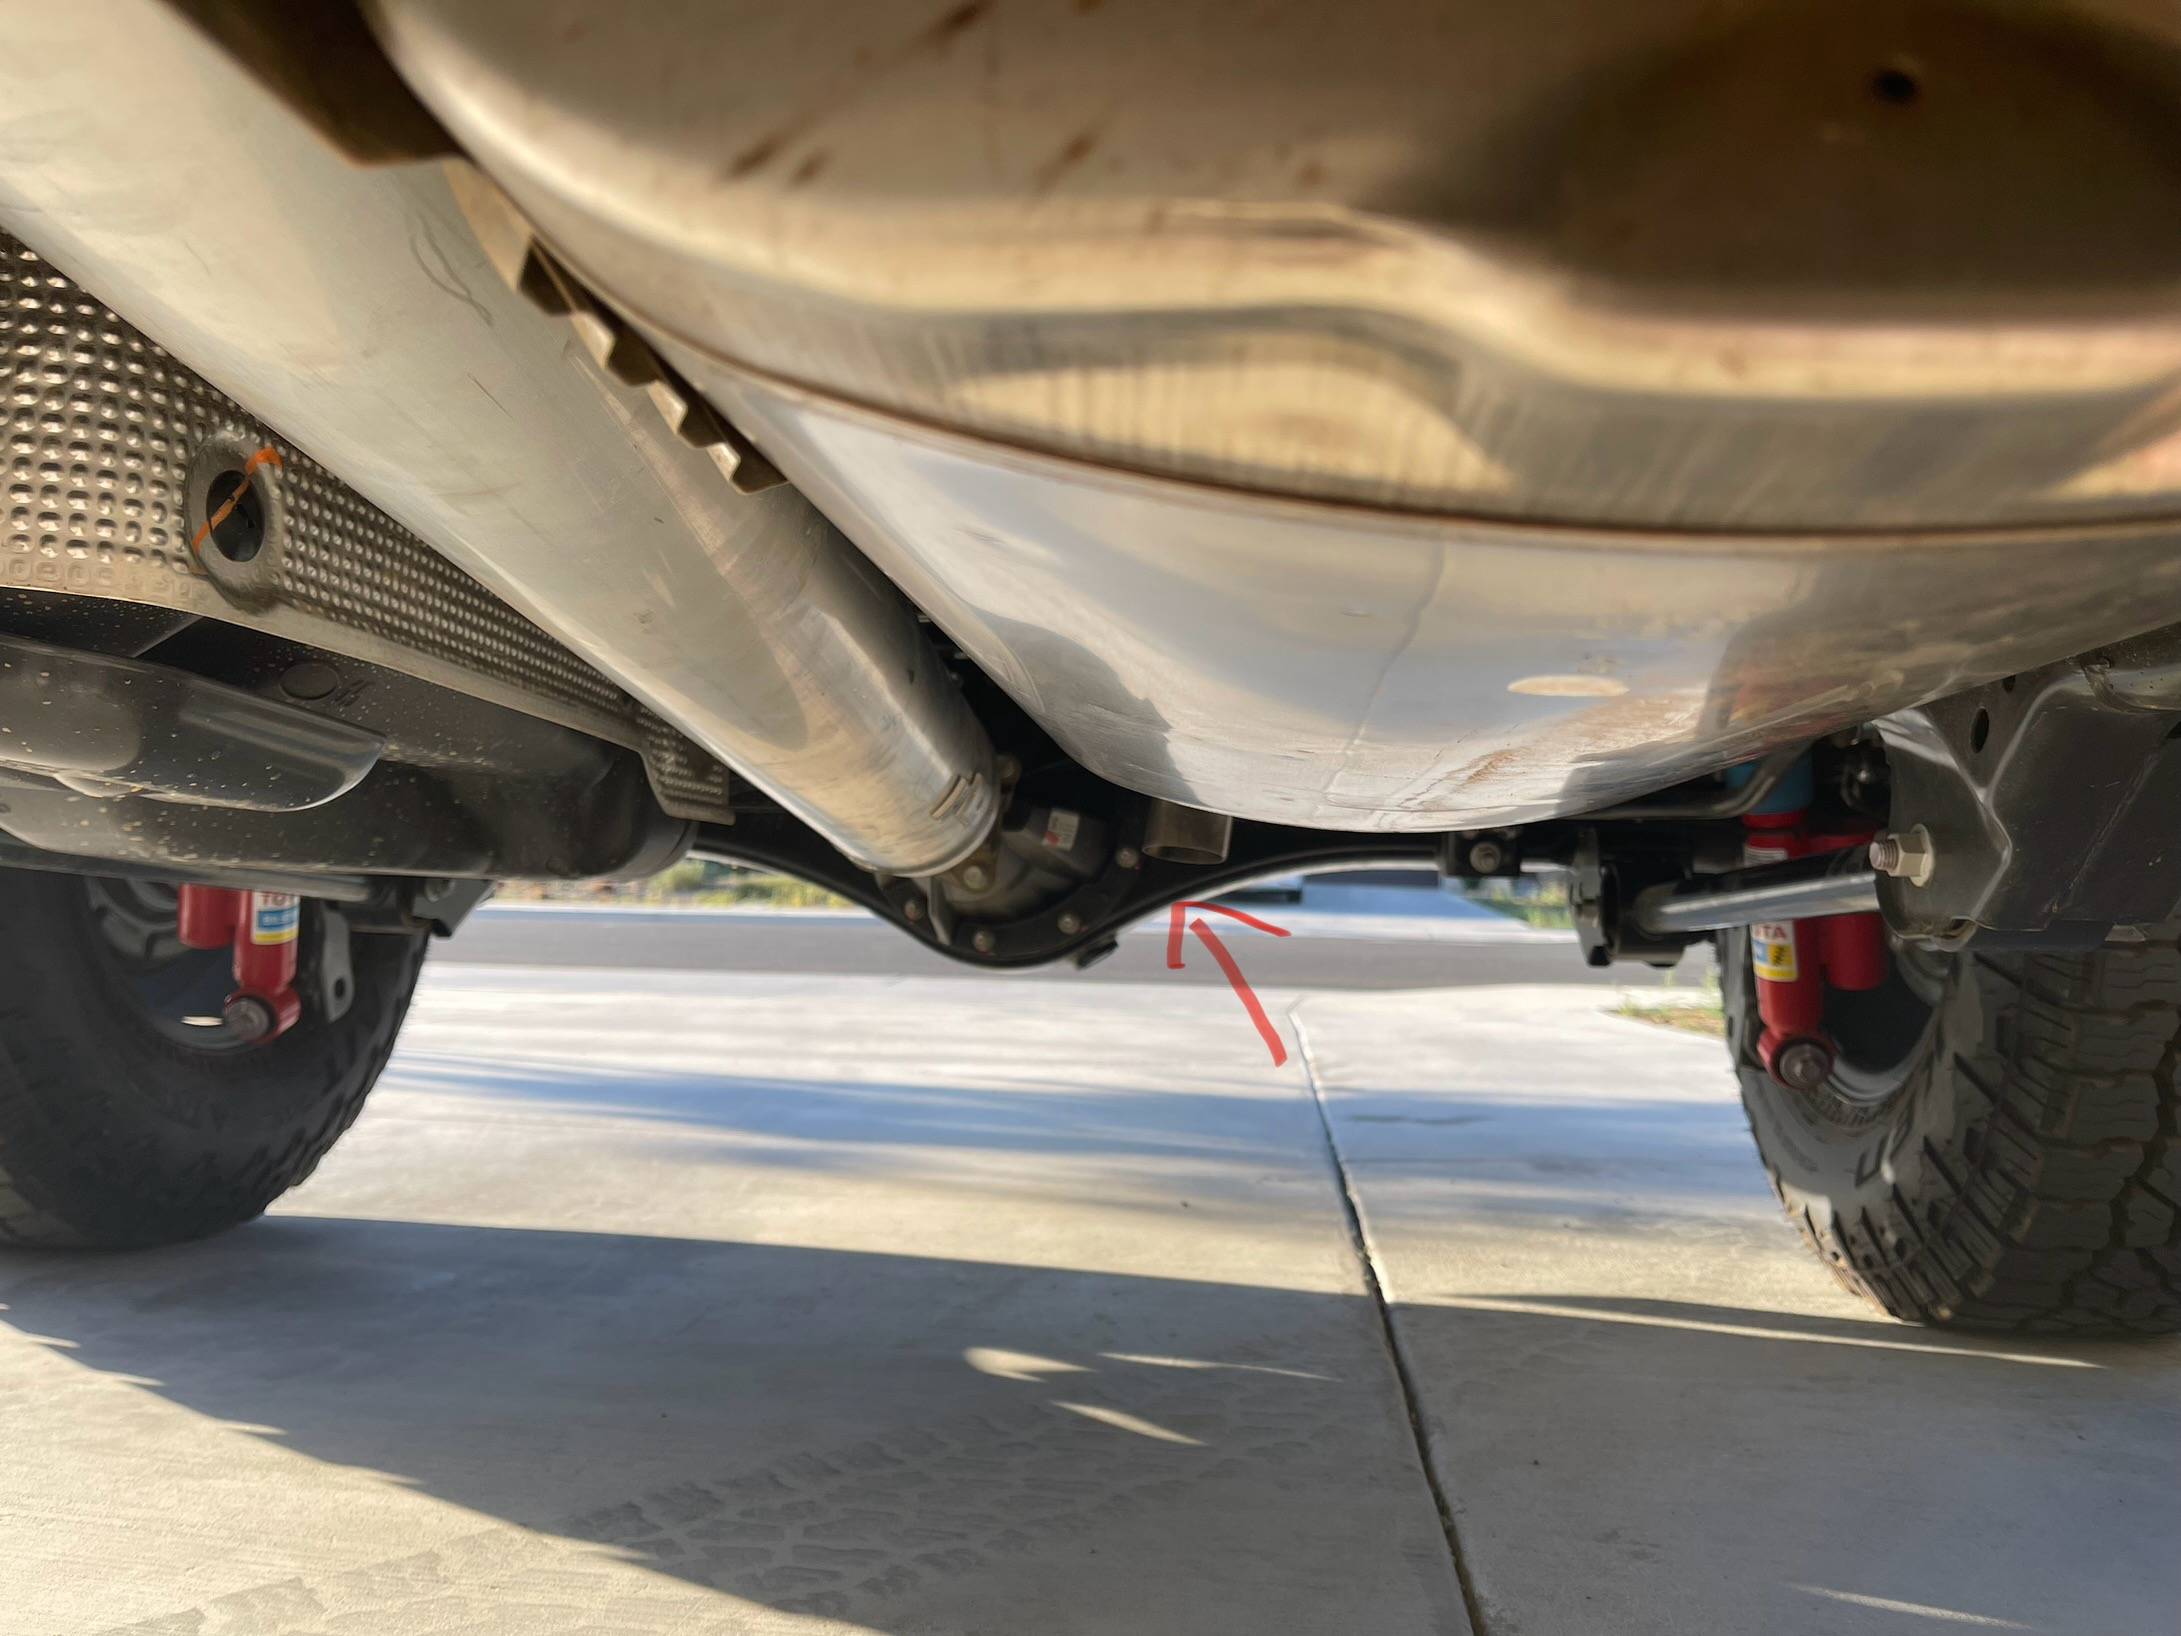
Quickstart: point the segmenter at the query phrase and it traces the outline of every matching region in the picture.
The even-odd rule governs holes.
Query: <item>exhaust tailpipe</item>
[[[0,87],[11,113],[0,133],[0,222],[122,315],[865,866],[907,876],[943,872],[982,843],[999,809],[991,746],[903,597],[820,513],[788,487],[738,495],[705,452],[670,430],[644,392],[589,357],[567,327],[507,287],[486,260],[439,166],[353,167],[169,8],[87,0],[14,17]]]

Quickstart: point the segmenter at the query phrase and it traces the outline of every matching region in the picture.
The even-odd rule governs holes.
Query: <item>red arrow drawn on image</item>
[[[1229,950],[1201,917],[1188,920],[1187,928],[1199,938],[1217,962],[1270,1051],[1274,1067],[1287,1061],[1285,1046]],[[1189,910],[1200,909],[1230,917],[1256,929],[1281,938],[1291,935],[1288,930],[1233,908],[1209,902],[1180,901],[1171,905],[1166,965],[1173,970],[1185,969],[1182,954],[1184,919]]]

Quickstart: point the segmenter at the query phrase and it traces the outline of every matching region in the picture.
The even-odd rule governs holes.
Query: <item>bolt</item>
[[[978,954],[989,955],[994,951],[995,940],[991,930],[979,929],[972,936],[972,947]]]
[[[1082,930],[1083,922],[1079,915],[1071,911],[1062,913],[1058,918],[1057,924],[1060,931],[1066,935],[1074,935]]]
[[[1014,755],[1002,754],[996,758],[995,773],[999,782],[1004,785],[1011,785],[1020,779],[1022,769],[1020,761]]]
[[[926,910],[923,900],[911,898],[902,905],[902,912],[905,919],[911,923],[920,922],[925,918]]]
[[[1884,835],[1872,840],[1868,857],[1874,870],[1890,877],[1904,879],[1917,888],[1928,885],[1936,869],[1936,852],[1928,830],[1920,823],[1907,832]]]
[[[1802,1092],[1813,1092],[1821,1088],[1829,1077],[1833,1066],[1833,1052],[1822,1042],[1810,1039],[1797,1039],[1781,1047],[1774,1056],[1773,1074],[1785,1087]]]
[[[1115,861],[1118,867],[1124,870],[1136,870],[1140,865],[1140,856],[1136,848],[1124,846],[1118,849],[1115,855]]]
[[[223,1009],[223,1017],[228,1029],[236,1038],[249,1042],[261,1041],[272,1034],[277,1020],[271,1006],[261,999],[250,995],[235,995],[226,1002]]]
[[[1469,848],[1468,858],[1471,870],[1478,875],[1491,875],[1499,871],[1506,859],[1502,847],[1491,840],[1480,840]]]
[[[988,888],[991,882],[990,872],[983,864],[971,863],[963,866],[959,873],[962,885],[970,891],[979,892]]]

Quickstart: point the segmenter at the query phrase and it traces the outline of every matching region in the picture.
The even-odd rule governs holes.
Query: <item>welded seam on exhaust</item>
[[[1351,1244],[1397,1384],[1419,1466],[1436,1510],[1473,1636],[1488,1636],[1486,1623],[1456,1523],[1434,1461],[1431,1439],[1423,1417],[1422,1403],[1361,1214],[1360,1203],[1334,1134],[1309,1038],[1299,1014],[1301,1000],[1288,1008],[1287,1016],[1335,1182]]]

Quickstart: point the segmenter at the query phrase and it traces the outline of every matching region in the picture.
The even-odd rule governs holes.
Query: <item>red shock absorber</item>
[[[1883,916],[1875,911],[1819,918],[1811,923],[1818,934],[1826,984],[1840,991],[1869,991],[1884,984],[1890,967]],[[1821,853],[1850,849],[1867,849],[1876,833],[1876,826],[1868,824],[1812,835],[1808,850]]]
[[[1765,1070],[1782,1083],[1814,1090],[1830,1072],[1835,1052],[1824,1032],[1824,988],[1821,955],[1813,928],[1799,922],[1759,922],[1749,928],[1751,962],[1761,1023],[1758,1053]],[[1751,814],[1745,816],[1745,859],[1754,865],[1799,857],[1806,851],[1805,808]]]
[[[186,946],[197,949],[227,948],[233,943],[235,924],[241,908],[242,892],[209,886],[184,885],[178,891],[178,936]]]
[[[301,1001],[294,987],[300,927],[300,900],[293,894],[186,885],[179,889],[178,934],[183,944],[197,949],[232,947],[235,990],[227,997],[223,1013],[228,1027],[238,1037],[255,1042],[269,1041],[288,1031],[301,1017]]]
[[[1826,989],[1856,991],[1876,988],[1886,979],[1887,957],[1882,917],[1869,912],[1793,922],[1756,923],[1750,927],[1752,965],[1762,1029],[1757,1049],[1762,1064],[1777,1082],[1796,1090],[1816,1091],[1830,1075],[1838,1052],[1824,1025]],[[1745,815],[1745,856],[1754,864],[1867,845],[1874,830],[1868,826],[1814,833],[1807,828],[1807,808]]]

